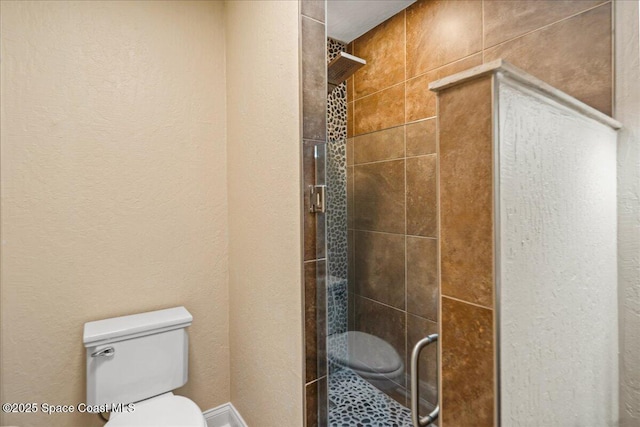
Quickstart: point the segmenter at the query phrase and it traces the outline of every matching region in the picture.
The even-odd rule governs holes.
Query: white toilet
[[[192,316],[183,306],[168,309],[90,322],[84,325],[83,341],[86,348],[87,372],[87,407],[101,408],[97,412],[104,412],[100,406],[123,404],[122,410],[112,410],[106,426],[111,427],[165,426],[206,427],[206,422],[200,408],[192,401],[185,397],[174,395],[171,391],[184,385],[188,378],[188,337],[186,329],[192,322]]]
[[[376,336],[361,331],[349,331],[344,333],[334,335],[329,338],[329,355],[332,361],[339,365],[350,369],[379,389],[385,391],[394,388],[403,381],[404,373],[404,364],[398,352],[386,341]]]

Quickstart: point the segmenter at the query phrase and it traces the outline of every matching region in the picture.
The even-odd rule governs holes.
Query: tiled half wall
[[[428,326],[437,327],[438,314],[441,321],[441,377],[446,386],[439,397],[443,410],[439,425],[446,427],[495,426],[493,310],[494,295],[491,194],[491,87],[480,81],[445,94],[452,98],[448,105],[464,115],[451,112],[440,126],[440,147],[436,145],[437,96],[427,89],[430,82],[501,57],[526,71],[607,114],[612,114],[612,4],[608,1],[447,1],[421,0],[351,43],[348,51],[367,60],[367,66],[358,71],[347,83],[348,136],[347,159],[350,267],[350,327],[380,335],[406,357],[416,339],[431,332]],[[440,156],[456,148],[445,144],[471,137],[457,167],[448,167]],[[459,236],[472,236],[477,245],[470,249]],[[468,210],[451,209],[451,203],[467,203]],[[461,270],[458,257],[474,260]],[[440,314],[434,297],[440,284]],[[466,375],[452,375],[463,370]]]

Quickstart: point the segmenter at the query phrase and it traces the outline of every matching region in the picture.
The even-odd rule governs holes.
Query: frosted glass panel
[[[612,426],[617,413],[616,193],[616,132],[610,128],[501,76],[497,79],[498,89],[498,198],[498,289],[500,360],[500,410],[502,426]]]

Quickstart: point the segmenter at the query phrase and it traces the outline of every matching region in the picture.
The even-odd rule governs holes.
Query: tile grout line
[[[373,130],[368,132],[364,132],[359,134],[348,137],[349,138],[356,138],[378,132],[383,132],[390,129],[394,129],[401,126],[418,124],[418,123],[427,121],[428,120],[432,120],[436,118],[436,116],[431,116],[427,117],[423,117],[409,122],[391,126],[385,128]]]
[[[381,231],[370,230],[364,229],[352,228],[348,230],[350,230],[356,232],[364,232],[369,233],[382,234],[394,236],[405,236],[405,234],[403,233],[397,233]],[[424,239],[428,239],[437,240],[437,237],[425,236],[416,235],[412,234],[406,234],[407,237]]]
[[[312,17],[306,15],[302,13],[300,13],[300,16],[306,18],[315,22],[324,25],[322,26],[326,26],[327,25],[323,22],[319,21],[319,20]]]
[[[361,294],[353,291],[354,296],[367,300],[367,301],[382,305],[386,308],[388,308],[404,313],[408,316],[413,316],[426,321],[433,323],[437,325],[438,324],[437,320],[434,320],[430,318],[414,313],[407,310],[403,310],[389,304],[367,296]]]
[[[611,26],[611,55],[610,60],[612,65],[611,74],[611,85],[612,89],[611,98],[611,117],[616,117],[617,115],[615,102],[616,98],[617,89],[616,80],[616,22],[615,18],[616,14],[616,8],[618,7],[615,2],[611,2],[611,14],[610,18]]]
[[[489,307],[479,304],[463,300],[459,298],[443,294],[442,293],[442,298],[446,298],[451,300],[470,305],[480,308],[486,309],[492,311],[493,313],[494,309],[494,308]]]
[[[317,378],[311,381],[305,383],[305,387],[312,385],[322,380],[327,378],[328,375],[324,375],[324,376]]]
[[[489,46],[484,49],[488,50],[493,49],[497,47],[529,35],[538,31],[546,29],[556,24],[566,21],[593,10],[606,5],[607,4],[612,4],[612,0],[608,0],[591,7],[558,20],[534,29],[496,44]]]
[[[407,35],[407,8],[403,10],[404,20],[404,30],[403,34],[404,38],[404,43],[403,47],[404,53],[404,100],[403,107],[404,111],[403,124],[403,140],[404,172],[404,261],[404,311],[405,324],[404,333],[404,338],[405,362],[406,362],[409,349],[408,324],[408,288],[407,279],[408,275],[407,236],[407,147],[407,128],[406,124],[407,120],[407,52],[408,48]],[[409,366],[405,366],[405,376],[409,371]],[[408,384],[406,384],[404,389],[408,388]],[[405,397],[405,407],[407,402]]]
[[[481,0],[481,27],[482,49],[481,53],[482,57],[482,63],[486,62],[485,61],[485,40],[486,36],[485,25],[485,0]]]
[[[422,154],[411,156],[406,156],[387,159],[367,162],[357,163],[355,163],[351,166],[361,166],[365,165],[378,164],[382,163],[402,160],[419,158],[423,157],[436,156],[436,153],[430,153],[426,154]],[[405,146],[406,148],[406,144],[405,142]]]
[[[423,77],[427,74],[439,71],[444,68],[449,67],[459,62],[465,61],[474,56],[481,54],[481,50],[479,50],[462,57],[446,63],[434,68],[429,69],[414,76],[407,78],[407,81],[412,80]]]
[[[407,8],[405,8],[403,12],[404,18],[404,26],[403,31],[404,43],[403,47],[404,55],[404,78],[403,82],[405,86],[404,87],[404,102],[403,106],[404,110],[404,116],[403,123],[406,127],[407,118],[407,89],[406,85],[407,81]],[[406,128],[405,129],[405,157],[406,155]]]
[[[355,295],[368,301],[376,303],[388,308],[395,310],[402,313],[406,313],[404,312],[406,311],[399,308],[375,299],[363,295],[358,293],[354,293]]]
[[[442,332],[443,328],[442,299],[442,255],[441,248],[442,244],[441,203],[441,193],[440,188],[441,184],[440,177],[440,122],[437,118],[436,123],[436,184],[436,219],[437,229],[436,252],[436,270],[437,292],[436,301],[437,305],[436,312],[438,337],[439,343],[436,348],[437,372],[437,384],[438,402],[441,407],[442,412],[444,415],[443,386],[443,371],[442,367],[443,351],[443,337]],[[440,96],[436,93],[436,117],[440,117]],[[444,423],[442,415],[440,423]]]
[[[357,138],[363,136],[369,135],[377,132],[381,132],[397,128],[401,126],[410,125],[416,124],[424,121],[431,120],[436,118],[435,114],[434,116],[430,116],[410,121],[410,122],[405,123],[391,126],[384,128],[371,131],[362,133],[348,137],[349,138]]]
[[[407,72],[405,67],[405,80],[394,83],[381,89],[360,97],[356,98],[355,93],[354,94],[353,102],[362,100],[389,89],[400,84],[405,83],[409,81],[423,76],[429,73],[434,72],[451,65],[468,59],[473,56],[477,55],[481,53],[481,51],[477,51],[463,57],[446,63],[440,66],[433,68],[421,73],[411,77],[406,76]],[[355,79],[354,82],[355,85]]]

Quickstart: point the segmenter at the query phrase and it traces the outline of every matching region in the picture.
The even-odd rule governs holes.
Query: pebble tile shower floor
[[[342,369],[332,373],[329,377],[329,427],[411,427],[411,413],[408,409],[395,401],[363,379],[350,369]]]

